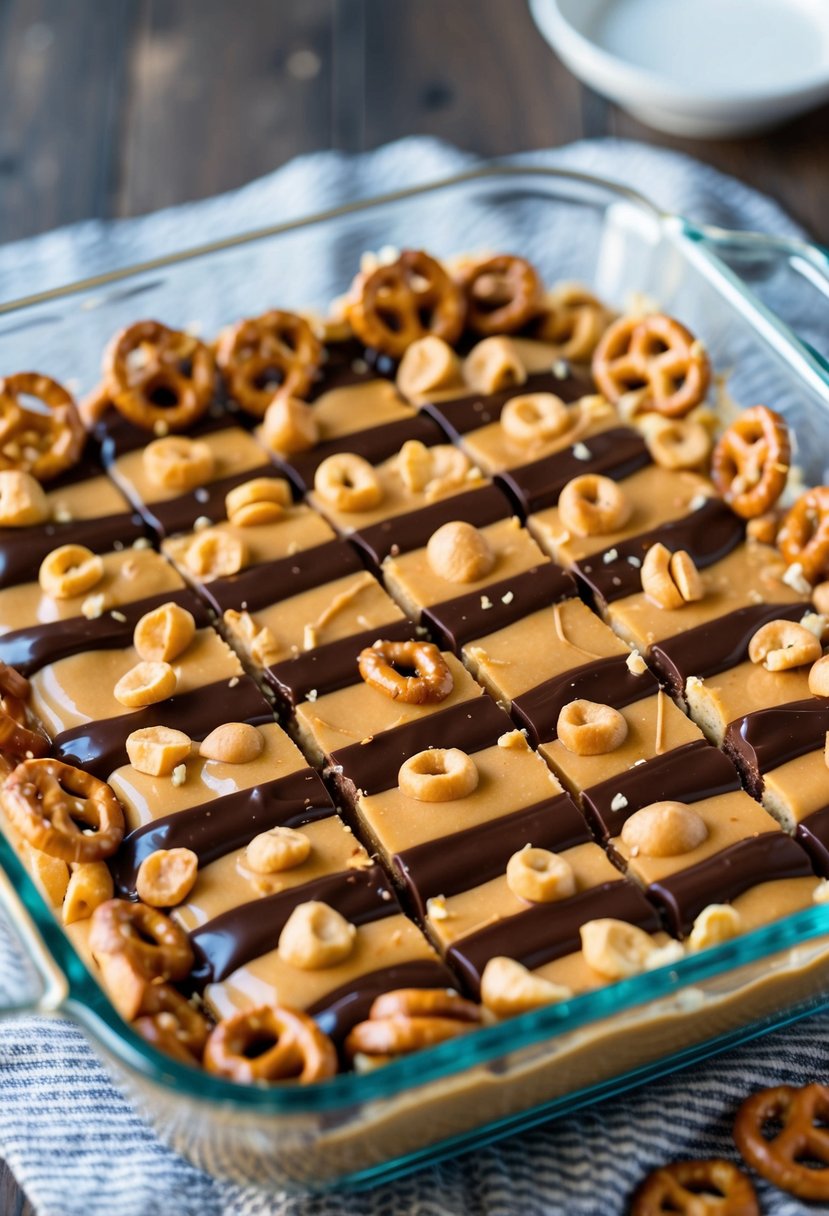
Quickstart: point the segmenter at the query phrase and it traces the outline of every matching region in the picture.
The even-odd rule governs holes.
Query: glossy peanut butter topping
[[[300,504],[287,509],[278,521],[251,527],[234,526],[224,519],[211,530],[228,535],[241,542],[245,552],[242,570],[288,556],[301,550],[325,543],[333,539],[334,534],[328,524],[309,508]],[[190,544],[199,532],[164,541],[163,551],[188,579],[199,581],[187,564],[186,555]]]
[[[224,429],[212,431],[199,436],[198,442],[206,445],[213,457],[213,471],[203,484],[235,476],[267,464],[267,455],[249,433],[238,427],[231,426]],[[110,474],[131,501],[138,503],[154,503],[177,497],[176,492],[157,483],[147,471],[143,447],[119,456],[110,468]]]

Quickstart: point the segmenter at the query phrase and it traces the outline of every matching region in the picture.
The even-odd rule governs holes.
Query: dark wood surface
[[[679,148],[777,197],[817,238],[829,244],[829,156],[826,151],[829,106],[764,137],[711,143],[671,139],[651,131],[583,87],[561,66],[538,34],[521,0],[226,0],[0,0],[0,241],[12,240],[83,218],[127,216],[239,186],[301,153],[327,148],[361,150],[409,133],[430,133],[489,156],[595,136],[618,135]],[[26,1216],[33,1211],[0,1163],[0,1214]]]

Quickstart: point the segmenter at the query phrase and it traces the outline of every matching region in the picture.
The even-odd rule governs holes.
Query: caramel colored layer
[[[690,714],[703,730],[707,737],[718,746],[722,745],[728,723],[756,710],[808,698],[808,668],[794,669],[788,671],[770,672],[762,665],[746,661],[729,670],[701,680],[692,676],[686,683],[685,694]]]
[[[335,537],[329,525],[307,506],[299,504],[286,510],[277,522],[249,527],[238,527],[224,521],[214,526],[213,531],[230,535],[242,543],[246,554],[242,569],[248,569],[327,542]],[[201,580],[189,569],[186,559],[187,550],[197,534],[192,533],[164,541],[162,547],[164,552],[178,567],[185,578],[192,582],[211,581],[208,575]]]
[[[210,449],[214,462],[213,472],[204,484],[234,476],[262,466],[264,459],[262,449],[249,433],[236,426],[229,427],[198,436],[198,442],[206,445]],[[139,448],[119,456],[109,470],[111,476],[134,504],[155,503],[175,498],[178,493],[154,481],[148,473],[144,458],[145,448]],[[152,441],[153,436],[148,436],[148,442]]]
[[[619,418],[612,406],[602,398],[590,397],[574,402],[568,409],[568,424],[561,434],[545,441],[536,439],[526,442],[517,441],[505,430],[500,418],[462,436],[461,444],[473,461],[485,472],[491,474],[543,458],[575,443],[582,441],[610,427],[619,425]],[[529,391],[524,387],[514,391],[512,396],[519,397]]]

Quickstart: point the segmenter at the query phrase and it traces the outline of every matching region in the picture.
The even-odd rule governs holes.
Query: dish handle
[[[69,985],[66,977],[55,961],[25,904],[14,888],[8,875],[0,866],[0,933],[3,957],[8,956],[13,974],[0,974],[0,1019],[34,1013],[44,1014],[58,1012],[68,995]]]

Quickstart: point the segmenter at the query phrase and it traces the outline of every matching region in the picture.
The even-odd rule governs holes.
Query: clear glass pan
[[[214,1174],[267,1187],[365,1185],[506,1134],[648,1079],[829,1003],[829,904],[816,907],[680,963],[470,1035],[366,1075],[348,1074],[313,1087],[245,1088],[205,1075],[160,1055],[122,1022],[66,938],[4,837],[0,836],[0,902],[39,978],[0,1014],[43,1011],[69,1015],[85,1027],[122,1085],[171,1145]],[[731,397],[742,406],[765,400],[788,416],[799,439],[799,461],[810,482],[829,476],[829,327],[826,322],[829,256],[817,246],[699,228],[678,217],[662,214],[642,197],[598,179],[558,171],[493,167],[144,264],[0,306],[0,369],[38,368],[85,392],[96,383],[100,353],[114,330],[146,315],[180,326],[196,324],[208,336],[231,320],[276,306],[323,311],[349,281],[363,251],[389,245],[427,248],[442,256],[468,249],[507,249],[531,257],[547,280],[579,279],[617,307],[642,294],[685,321],[706,343]],[[783,302],[780,315],[769,308],[770,299]]]

